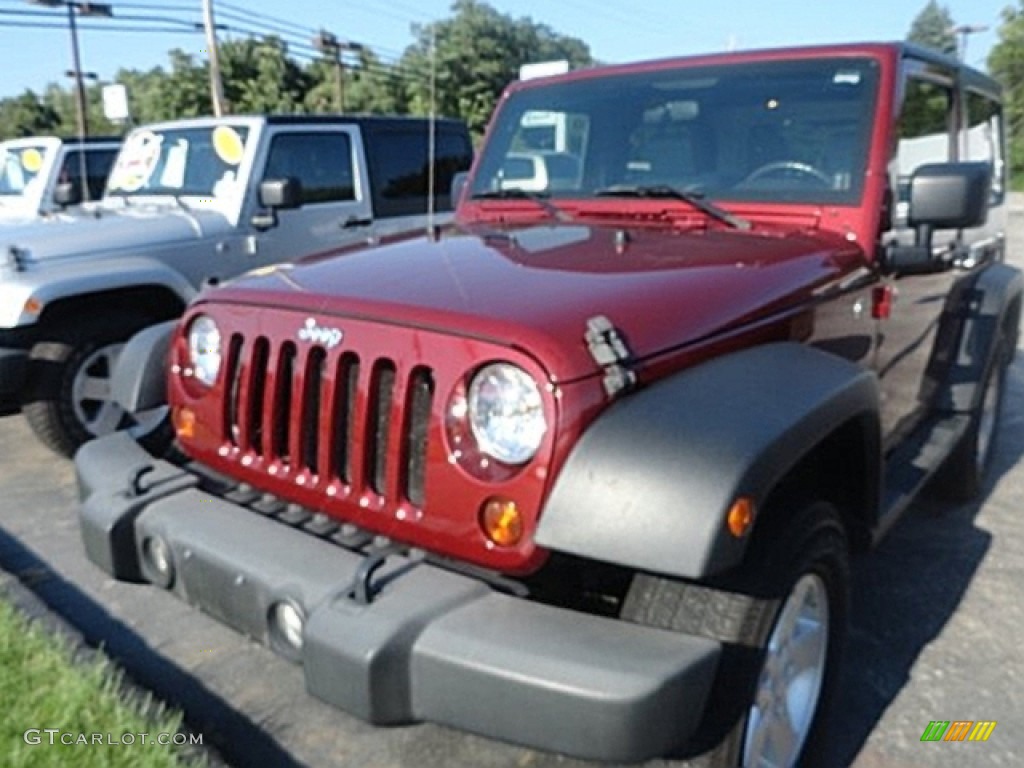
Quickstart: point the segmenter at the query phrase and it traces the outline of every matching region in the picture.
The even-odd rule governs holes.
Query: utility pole
[[[344,67],[341,57],[341,44],[335,35],[322,29],[313,39],[313,45],[334,64],[334,71],[335,109],[339,114],[344,112]]]
[[[76,106],[79,139],[81,140],[88,136],[88,115],[81,66],[74,6],[69,2],[66,6],[71,37],[73,74],[75,82]],[[84,152],[80,153],[84,156]]]
[[[218,46],[213,7],[213,0],[203,0],[203,8],[205,33],[208,50],[211,94],[213,112],[216,117],[222,117],[226,110],[222,78],[219,61]]]
[[[365,48],[361,44],[348,41],[340,41],[336,35],[325,30],[321,29],[317,35],[313,37],[312,44],[334,64],[334,72],[335,108],[338,113],[344,113],[345,108],[344,95],[344,62],[342,58],[342,51],[361,51]]]
[[[81,65],[76,19],[76,15],[95,16],[110,18],[113,14],[111,5],[86,2],[77,2],[73,0],[29,0],[33,4],[53,8],[66,7],[71,41],[72,63],[73,69],[66,73],[75,80],[75,93],[77,128],[77,136],[80,145],[79,154],[79,166],[83,199],[90,200],[87,179],[87,167],[83,143],[89,134],[86,96],[83,78],[88,75],[94,77],[91,73],[83,73]]]

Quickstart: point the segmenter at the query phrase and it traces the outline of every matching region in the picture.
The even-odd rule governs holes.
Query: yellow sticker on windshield
[[[43,155],[38,149],[34,148],[25,149],[21,154],[21,163],[24,169],[31,173],[37,173],[41,170],[43,163]]]
[[[244,143],[235,128],[221,125],[214,129],[212,136],[213,144],[216,154],[224,163],[234,166],[239,165],[243,159]]]

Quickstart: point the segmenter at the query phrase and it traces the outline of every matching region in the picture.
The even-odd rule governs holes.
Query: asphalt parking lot
[[[830,765],[869,768],[913,766],[1015,766],[1024,762],[1024,370],[1024,357],[1019,350],[1008,375],[1004,413],[993,473],[981,499],[969,505],[953,506],[927,501],[917,504],[876,551],[855,560],[853,628],[829,759]],[[136,682],[186,711],[189,724],[231,764],[456,768],[583,766],[580,762],[505,745],[431,725],[375,729],[307,696],[299,669],[170,596],[150,587],[113,582],[86,560],[79,539],[73,465],[50,455],[32,436],[19,414],[0,417],[0,567],[15,575],[94,645],[102,645]],[[921,743],[921,735],[931,720],[985,720],[998,722],[988,743]],[[1011,213],[1011,243],[1024,243],[1023,205]],[[25,728],[46,728],[46,723],[25,723]]]

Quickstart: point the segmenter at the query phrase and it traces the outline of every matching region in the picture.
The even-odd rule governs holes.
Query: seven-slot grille
[[[420,365],[402,371],[387,357],[364,358],[354,350],[274,341],[262,336],[247,338],[235,332],[228,343],[226,366],[226,395],[223,406],[223,436],[244,455],[256,455],[267,463],[276,462],[293,472],[308,472],[314,479],[342,482],[355,492],[370,491],[395,503],[403,499],[422,509],[425,502],[425,474],[428,432],[435,387],[431,369]]]

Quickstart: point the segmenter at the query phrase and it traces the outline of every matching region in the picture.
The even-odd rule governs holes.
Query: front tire
[[[28,373],[22,409],[30,426],[43,443],[59,454],[69,457],[86,441],[131,425],[132,421],[111,397],[111,385],[114,369],[125,340],[148,323],[144,318],[124,315],[99,321],[92,319],[81,322],[74,328],[54,332],[49,339],[36,343],[30,351]],[[162,429],[154,414],[151,422],[140,425],[142,432],[151,433]]]
[[[819,765],[846,632],[848,608],[849,568],[846,533],[835,509],[828,503],[816,502],[802,506],[785,517],[776,514],[756,533],[746,564],[712,587],[642,574],[636,576],[624,603],[623,619],[721,640],[724,645],[719,671],[693,751],[704,753],[702,763],[723,768],[773,766],[777,768]]]

